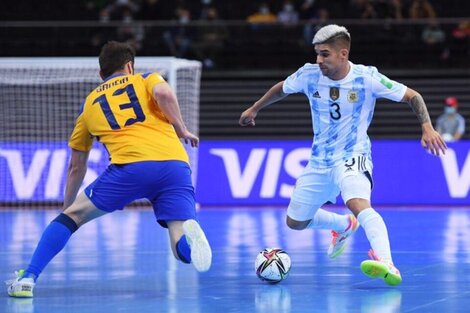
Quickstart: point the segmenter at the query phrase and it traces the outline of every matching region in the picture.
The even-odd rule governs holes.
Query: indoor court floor
[[[213,249],[213,265],[210,272],[199,274],[190,266],[177,262],[171,254],[166,231],[157,225],[151,210],[131,208],[105,216],[84,226],[76,232],[65,249],[46,268],[36,286],[34,299],[16,299],[8,297],[5,286],[0,297],[0,313],[32,312],[51,313],[101,313],[128,312],[151,313],[159,312],[180,313],[278,312],[375,313],[410,312],[470,312],[470,208],[398,208],[376,209],[382,214],[388,226],[394,260],[403,277],[403,284],[397,287],[386,286],[381,280],[371,280],[361,273],[359,266],[367,257],[369,246],[363,230],[359,229],[342,255],[333,261],[325,255],[331,237],[328,231],[293,231],[284,226],[285,210],[280,208],[203,208],[199,213],[199,218]],[[5,210],[0,210],[0,264],[1,280],[12,279],[13,271],[26,266],[43,229],[59,212],[54,210]],[[281,247],[289,253],[293,263],[289,278],[279,284],[269,285],[259,280],[254,273],[254,261],[257,253],[265,247]],[[333,208],[337,212],[344,212],[339,208]]]

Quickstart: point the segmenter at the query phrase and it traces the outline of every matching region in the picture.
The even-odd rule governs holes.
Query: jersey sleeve
[[[75,126],[69,140],[69,147],[76,150],[83,151],[90,151],[93,143],[93,139],[87,128],[83,117],[83,113],[78,116],[76,120]]]
[[[378,72],[378,70],[374,67],[370,67],[371,75],[371,86],[372,92],[375,98],[385,98],[396,102],[400,102],[403,98],[407,90],[407,86],[390,79],[384,75]]]
[[[283,84],[283,92],[287,94],[299,93],[304,91],[305,84],[305,80],[303,79],[303,75],[305,71],[305,66],[301,67],[297,71],[286,78]]]
[[[165,82],[164,78],[160,75],[157,73],[149,73],[151,72],[147,73],[141,74],[144,79],[145,84],[147,92],[149,92],[151,95],[153,92],[153,87],[157,84]]]

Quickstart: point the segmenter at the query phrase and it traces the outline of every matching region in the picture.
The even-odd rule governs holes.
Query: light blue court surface
[[[33,312],[47,313],[180,312],[189,313],[270,312],[384,313],[401,312],[470,312],[470,209],[391,208],[380,210],[388,225],[395,262],[403,274],[403,284],[397,287],[390,287],[378,280],[370,280],[361,273],[359,267],[360,262],[367,258],[368,243],[362,228],[358,231],[343,255],[332,261],[325,255],[331,235],[326,231],[291,231],[284,224],[284,210],[280,209],[202,209],[199,216],[214,250],[213,268],[207,273],[199,274],[190,266],[175,261],[170,252],[166,230],[157,225],[150,210],[129,209],[103,217],[86,225],[75,233],[65,250],[58,255],[43,273],[36,287],[34,299],[14,299],[8,297],[4,287],[0,300],[0,313]],[[0,270],[2,280],[10,279],[14,270],[26,265],[45,226],[57,215],[58,211],[24,211],[2,210],[0,214]],[[254,260],[261,248],[283,247],[291,256],[293,264],[290,276],[279,285],[269,285],[259,281],[254,272]]]

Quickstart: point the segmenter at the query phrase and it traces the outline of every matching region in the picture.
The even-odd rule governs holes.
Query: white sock
[[[349,225],[349,220],[348,215],[342,215],[327,211],[322,209],[318,209],[309,225],[308,224],[307,228],[318,229],[330,229],[335,231],[340,232],[344,231]]]
[[[387,229],[382,217],[372,208],[367,208],[359,213],[357,217],[358,221],[365,231],[366,235],[375,254],[380,257],[382,261],[392,262],[391,252]]]

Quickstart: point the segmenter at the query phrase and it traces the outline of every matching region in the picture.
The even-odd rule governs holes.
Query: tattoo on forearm
[[[418,119],[421,124],[432,121],[430,119],[430,117],[428,111],[425,104],[424,100],[421,95],[416,95],[410,99],[409,104],[416,115]]]

